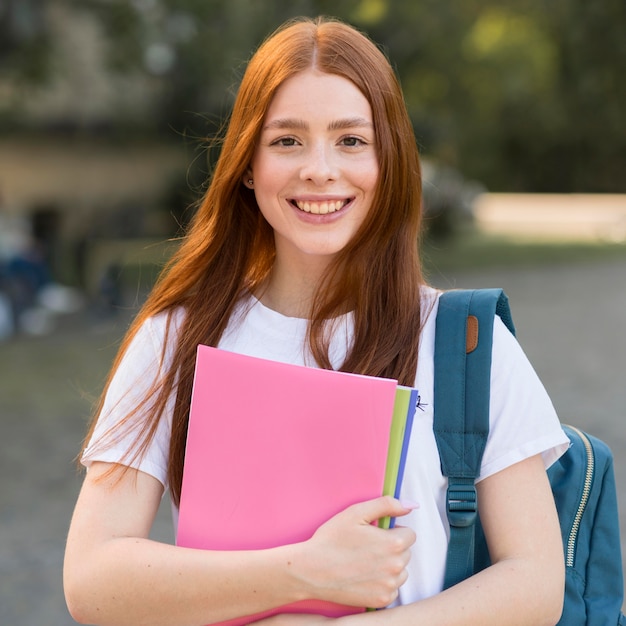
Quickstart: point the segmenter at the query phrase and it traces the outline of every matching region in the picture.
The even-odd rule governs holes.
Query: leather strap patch
[[[477,317],[470,315],[467,318],[466,345],[466,353],[468,354],[477,348],[478,342],[479,326]]]

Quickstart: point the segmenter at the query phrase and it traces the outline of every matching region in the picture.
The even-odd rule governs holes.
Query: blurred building
[[[70,280],[94,283],[98,276],[82,277],[94,241],[130,238],[162,238],[170,234],[175,223],[166,204],[183,180],[191,157],[185,153],[183,141],[173,133],[169,141],[140,131],[152,114],[158,85],[144,72],[112,72],[107,66],[104,37],[95,13],[82,10],[79,3],[32,0],[0,0],[0,208],[5,214],[25,216],[31,223],[34,236],[42,242],[52,266]],[[37,69],[43,62],[45,69]]]

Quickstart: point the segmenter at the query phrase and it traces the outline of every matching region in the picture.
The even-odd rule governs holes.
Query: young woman
[[[387,60],[368,38],[339,21],[301,19],[283,26],[261,46],[250,62],[239,91],[212,180],[188,235],[132,326],[120,350],[81,458],[88,469],[69,531],[64,572],[65,593],[71,613],[78,622],[97,624],[203,625],[309,598],[387,609],[337,619],[343,624],[394,624],[555,624],[560,616],[564,575],[560,533],[545,469],[568,446],[549,400],[517,343],[500,324],[494,332],[491,430],[478,485],[481,515],[494,565],[442,593],[447,536],[444,502],[446,488],[432,432],[433,345],[437,292],[424,284],[418,259],[421,207],[421,180],[417,149],[399,85]],[[179,502],[187,424],[196,350],[198,343],[285,362],[393,378],[419,388],[425,406],[415,424],[401,501],[385,497],[354,505],[327,521],[308,541],[261,551],[221,552],[187,549],[155,542],[147,538],[165,488],[176,506]],[[283,615],[267,619],[262,624],[322,624],[328,617]],[[403,525],[386,532],[370,523],[385,515],[401,516]]]

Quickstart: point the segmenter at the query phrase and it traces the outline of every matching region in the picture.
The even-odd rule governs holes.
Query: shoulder
[[[438,308],[439,304],[439,300],[443,292],[427,285],[420,287],[420,306],[421,328],[421,333],[422,341],[432,335],[433,348],[434,346],[434,333]]]
[[[443,291],[426,284],[425,284],[420,287],[420,306],[423,311],[430,313],[436,306]]]
[[[143,354],[147,358],[156,359],[160,365],[170,361],[178,341],[179,333],[185,317],[185,310],[181,307],[168,311],[164,311],[148,318],[139,326],[128,347],[124,359],[135,357]]]
[[[177,308],[161,312],[146,319],[138,329],[137,336],[142,336],[146,339],[161,345],[164,341],[168,341],[172,338],[177,338],[180,329],[185,318],[185,310],[182,306]]]

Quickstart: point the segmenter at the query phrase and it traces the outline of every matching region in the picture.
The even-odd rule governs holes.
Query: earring
[[[250,178],[249,180],[248,178],[248,182],[247,180],[249,186],[253,186],[254,182],[252,178]]]

